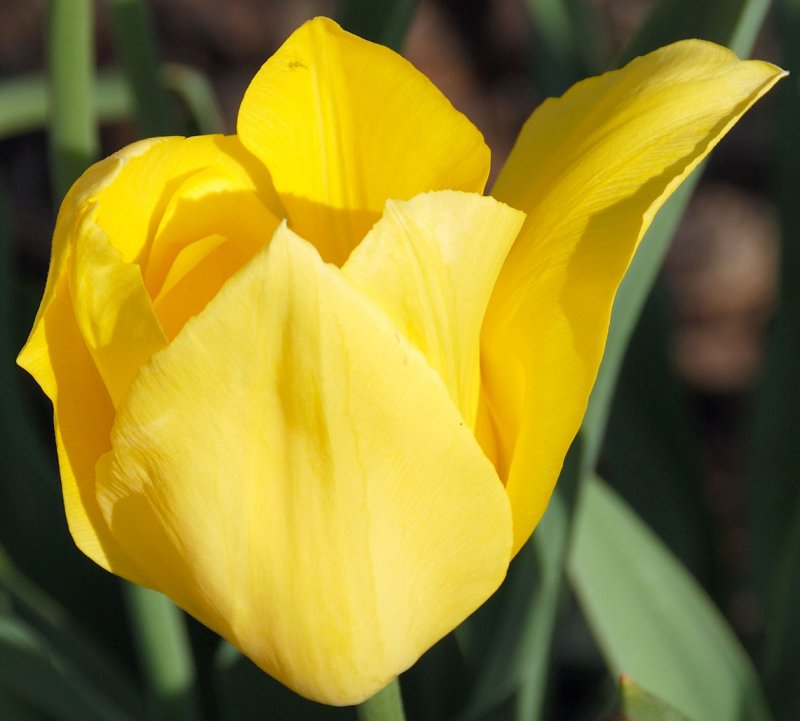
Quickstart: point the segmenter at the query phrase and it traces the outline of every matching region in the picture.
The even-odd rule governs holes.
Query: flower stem
[[[359,721],[405,721],[405,717],[401,695],[399,680],[394,678],[387,686],[372,697],[357,707]]]

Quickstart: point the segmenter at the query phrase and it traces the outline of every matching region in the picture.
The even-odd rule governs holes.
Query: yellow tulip
[[[574,87],[561,98],[546,101],[529,119],[490,196],[483,196],[490,154],[479,132],[410,64],[392,51],[348,34],[328,19],[315,19],[298,29],[256,75],[242,100],[236,135],[152,139],[134,144],[90,168],[71,189],[59,213],[45,294],[30,337],[18,360],[51,397],[67,518],[76,544],[99,565],[127,579],[157,589],[241,649],[265,671],[306,697],[331,704],[354,704],[372,695],[478,607],[501,583],[511,559],[541,518],[565,454],[579,426],[605,342],[612,299],[638,242],[661,204],[746,110],[780,78],[783,71],[765,62],[741,62],[728,50],[703,41],[681,41]]]

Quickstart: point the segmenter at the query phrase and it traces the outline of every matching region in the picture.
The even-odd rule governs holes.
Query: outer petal
[[[489,152],[479,131],[413,66],[394,52],[343,31],[331,20],[316,18],[298,29],[256,75],[245,95],[240,110],[237,129],[242,142],[267,165],[289,216],[290,225],[301,235],[316,244],[324,259],[340,264],[378,218],[387,199],[406,199],[427,190],[449,189],[482,192],[489,172]]]
[[[66,514],[70,531],[81,550],[103,567],[125,569],[125,576],[140,583],[147,579],[125,554],[110,534],[95,497],[94,470],[98,458],[110,449],[110,432],[114,417],[114,407],[102,378],[98,372],[76,322],[70,285],[76,230],[84,223],[92,197],[112,182],[122,167],[118,157],[111,157],[97,164],[88,170],[69,192],[62,206],[55,229],[50,267],[46,288],[31,334],[17,361],[30,372],[53,402],[56,439]]]
[[[69,274],[69,264],[72,259],[76,227],[86,213],[90,199],[113,181],[123,164],[117,155],[105,159],[89,168],[72,187],[62,203],[57,219],[46,286],[28,341],[19,354],[17,362],[34,377],[51,400],[55,399],[57,392],[56,379],[52,368],[51,353],[49,348],[46,317],[51,304],[55,302],[58,288],[62,290]],[[131,146],[128,150],[141,149],[158,140],[150,140]]]
[[[181,242],[188,245],[208,234],[228,231],[241,246],[257,236],[264,244],[277,224],[276,214],[281,213],[267,172],[233,137],[204,136],[195,138],[157,138],[135,143],[89,169],[74,185],[61,207],[54,237],[52,259],[45,292],[34,327],[19,362],[31,372],[52,399],[55,393],[51,356],[60,351],[49,347],[42,321],[61,277],[69,274],[78,325],[116,406],[139,366],[166,341],[142,278],[141,266],[145,266],[147,275],[163,280]],[[182,314],[163,302],[170,330],[176,323],[171,319]],[[183,221],[184,234],[175,233],[175,215]],[[246,236],[239,231],[246,221],[253,230]],[[240,254],[244,260],[255,250]]]
[[[80,549],[102,567],[115,570],[135,582],[147,583],[147,578],[115,541],[100,511],[95,494],[95,465],[99,457],[110,449],[110,433],[114,417],[114,408],[104,384],[93,363],[76,323],[67,279],[63,278],[51,292],[49,302],[37,328],[49,348],[58,350],[46,359],[44,384],[41,375],[36,376],[53,401],[56,439],[66,515],[71,534]]]
[[[225,176],[225,190],[249,188],[267,203],[277,203],[266,173],[235,138],[211,136],[197,139],[159,138],[134,144],[90,168],[69,191],[60,211],[53,241],[53,251],[45,293],[30,336],[17,361],[33,375],[53,402],[59,459],[68,521],[77,545],[100,565],[117,569],[131,579],[144,579],[112,538],[97,505],[95,494],[95,464],[111,448],[110,435],[115,405],[119,403],[140,366],[166,342],[143,282],[139,262],[147,259],[161,216],[182,180],[212,166]],[[217,195],[207,194],[206,200],[217,200],[220,190],[218,182]],[[266,239],[273,225],[263,230]]]
[[[153,310],[152,303],[143,283],[140,266],[125,261],[98,224],[96,206],[93,201],[88,211],[74,229],[75,239],[69,279],[75,319],[94,364],[103,380],[114,405],[118,406],[139,368],[156,351],[165,346],[167,341]],[[54,346],[52,356],[62,352]]]
[[[266,671],[307,697],[333,704],[355,704],[376,691],[485,600],[501,582],[509,560],[511,524],[507,498],[498,477],[452,403],[442,382],[418,351],[405,341],[373,304],[352,287],[335,267],[323,263],[314,249],[282,225],[269,246],[221,290],[220,294],[142,369],[118,415],[113,435],[113,455],[105,459],[98,497],[115,537],[152,578],[153,585],[237,645]]]
[[[493,191],[494,196],[527,212],[528,218],[502,272],[488,310],[481,346],[487,404],[491,412],[495,437],[486,439],[486,448],[498,444],[498,465],[507,468],[507,485],[515,519],[515,550],[527,539],[544,510],[566,450],[580,424],[605,343],[613,297],[636,246],[661,204],[746,110],[782,76],[782,70],[763,62],[742,62],[724,48],[702,41],[682,41],[635,60],[623,69],[581,82],[559,99],[546,101],[529,119]]]
[[[382,218],[353,252],[342,270],[348,278],[379,304],[401,333],[420,349],[445,382],[455,403],[471,427],[475,423],[480,383],[479,358],[480,332],[487,304],[504,260],[524,220],[524,214],[492,199],[478,195],[451,191],[439,191],[420,195],[409,201],[388,201]]]

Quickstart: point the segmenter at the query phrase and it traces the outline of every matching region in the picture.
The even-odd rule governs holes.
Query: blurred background
[[[800,312],[797,226],[800,215],[800,3],[794,0],[774,2],[614,0],[425,0],[411,4],[394,44],[482,130],[493,153],[493,175],[501,167],[525,118],[545,97],[560,94],[576,80],[614,66],[639,50],[681,37],[700,36],[729,43],[743,21],[752,38],[752,56],[779,64],[795,73],[749,113],[715,151],[687,207],[672,211],[678,229],[662,242],[664,262],[632,335],[622,334],[616,391],[598,435],[604,440],[596,465],[599,471],[705,589],[755,663],[776,721],[800,719],[800,482]],[[72,546],[64,521],[52,439],[51,408],[30,379],[12,364],[27,334],[43,288],[59,195],[49,175],[46,97],[48,2],[0,0],[0,219],[3,234],[0,398],[3,422],[0,468],[0,542],[4,551],[0,606],[29,625],[57,657],[73,630],[131,679],[132,694],[142,681],[141,656],[130,629],[129,610],[118,580],[97,569]],[[177,132],[234,132],[238,104],[254,72],[297,26],[314,15],[338,16],[347,27],[380,40],[384,31],[358,5],[319,0],[152,0],[144,5],[158,59],[162,60]],[[545,654],[544,719],[596,718],[612,694],[612,675],[577,602],[566,586],[556,593],[558,626]],[[220,682],[217,638],[189,620],[193,665],[200,681],[192,692],[197,718],[327,718],[328,711],[295,707],[238,657]],[[133,3],[97,2],[94,6],[94,49],[100,79],[97,102],[102,156],[143,136],[130,91],[120,77],[124,7]],[[58,712],[34,702],[24,684],[25,667],[0,632],[0,719],[59,719]],[[437,712],[410,704],[411,718],[457,718],[454,690]],[[67,635],[57,643],[41,618],[62,618]],[[448,665],[434,659],[407,682],[412,689],[425,686],[424,669]],[[500,701],[474,718],[511,718]],[[447,659],[452,652],[446,641],[431,653]],[[503,613],[502,597],[484,616]],[[447,683],[439,670],[426,683]],[[292,711],[264,711],[285,702]],[[533,570],[530,586],[546,584]]]

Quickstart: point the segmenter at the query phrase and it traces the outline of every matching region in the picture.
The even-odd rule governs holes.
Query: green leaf
[[[498,633],[496,641],[485,652],[485,666],[478,678],[476,688],[463,719],[477,718],[478,712],[507,698],[510,686],[516,691],[515,718],[519,721],[535,721],[540,718],[546,688],[553,634],[563,590],[561,576],[572,527],[573,504],[576,492],[586,475],[593,473],[599,457],[617,381],[628,344],[659,271],[672,238],[701,173],[698,168],[660,210],[639,248],[616,296],[605,353],[580,432],[581,450],[572,449],[570,462],[566,463],[545,517],[529,543],[536,558],[545,559],[541,567],[531,572],[536,578],[518,598],[513,595],[499,596],[509,602],[513,613],[499,614],[514,626],[514,634]],[[722,6],[709,21],[717,30],[717,36],[723,43],[730,42],[745,56],[763,18],[763,0],[744,0]],[[674,23],[659,22],[657,34],[647,33],[638,40],[640,53],[652,50],[658,45],[681,37],[679,19],[684,0],[669,0],[660,7]],[[506,679],[494,685],[491,678]]]
[[[172,115],[165,79],[157,58],[151,21],[146,3],[141,0],[108,0],[116,44],[123,68],[134,98],[135,115],[138,128],[142,136],[170,135],[177,133],[177,125]]]
[[[465,689],[465,679],[469,678],[469,673],[464,664],[464,656],[455,633],[444,638],[430,649],[409,669],[400,678],[404,708],[408,719],[412,721],[441,721],[445,719],[453,720],[463,706]]]
[[[647,692],[638,685],[629,676],[623,676],[620,680],[620,697],[619,711],[621,715],[620,721],[691,721],[688,717],[673,708],[655,696]]]
[[[689,404],[689,392],[675,371],[670,352],[670,342],[673,320],[667,308],[668,300],[663,284],[657,284],[644,307],[641,319],[629,343],[609,419],[603,449],[603,467],[606,477],[613,479],[613,487],[633,508],[639,516],[672,550],[697,578],[705,584],[714,579],[714,529],[704,496],[703,470],[697,440],[700,429]]]
[[[42,721],[42,716],[28,705],[20,701],[10,694],[0,691],[0,718],[16,721]]]
[[[46,125],[50,112],[50,104],[45,79],[37,75],[32,75],[8,80],[0,83],[0,138],[4,138],[40,130]],[[126,82],[117,71],[107,71],[99,74],[96,80],[92,99],[94,112],[100,122],[116,122],[130,117],[132,110],[132,99]]]
[[[190,118],[196,127],[196,131],[202,134],[224,133],[224,124],[212,84],[203,73],[188,66],[180,64],[165,64],[164,72],[169,89],[176,95],[188,112]]]
[[[800,243],[800,210],[797,193],[800,182],[800,134],[797,127],[800,114],[800,48],[797,41],[800,30],[800,0],[785,0],[776,4],[775,29],[781,42],[781,61],[792,74],[776,88],[777,166],[775,196],[782,225],[782,247],[777,311],[768,340],[762,378],[755,397],[752,433],[753,443],[747,473],[750,551],[756,592],[763,608],[765,644],[761,666],[768,692],[777,716],[782,721],[795,721],[800,715],[800,595],[800,447],[797,440],[800,423],[800,405],[796,401],[800,380]]]
[[[345,29],[361,37],[387,46],[399,52],[418,5],[418,0],[343,0],[338,20]]]
[[[78,630],[74,621],[63,608],[16,569],[4,551],[0,546],[0,592],[7,601],[3,612],[29,628],[31,633],[37,634],[52,652],[62,659],[64,663],[78,669],[109,697],[114,699],[124,709],[135,715],[142,711],[142,707],[132,679],[119,667],[117,663]]]
[[[685,38],[700,38],[714,41],[727,46],[743,58],[749,55],[770,5],[770,0],[705,0],[701,3],[694,0],[662,0],[620,57],[620,64],[663,45]]]
[[[462,636],[483,632],[489,642],[472,644],[467,653],[480,668],[459,721],[475,721],[513,695],[514,718],[524,720],[537,718],[541,712],[545,697],[547,675],[541,664],[547,661],[563,593],[562,575],[581,457],[579,440],[570,449],[556,490],[534,535],[515,558],[503,587],[493,598],[456,632]]]
[[[40,130],[46,125],[50,114],[50,103],[45,79],[37,75],[33,75],[0,82],[0,139]],[[224,126],[212,86],[204,74],[188,66],[168,63],[164,65],[163,72],[170,91],[176,95],[186,110],[197,131],[204,134],[223,132]],[[106,70],[97,74],[92,100],[93,111],[99,124],[117,122],[130,119],[134,112],[134,102],[128,82],[118,70]]]
[[[2,613],[0,617],[0,690],[9,693],[32,708],[38,709],[61,721],[134,721],[143,717],[129,714],[89,678],[79,666],[56,651],[45,638],[20,619]]]
[[[660,210],[637,251],[616,295],[605,351],[581,429],[585,445],[584,471],[591,472],[596,467],[619,374],[630,339],[648,296],[656,280],[665,256],[683,213],[699,179],[700,173],[699,169],[690,175]]]
[[[533,67],[537,91],[544,96],[561,95],[570,86],[587,75],[602,72],[604,61],[600,58],[604,54],[599,30],[602,26],[596,8],[582,0],[526,0],[526,5],[533,21],[535,40],[533,44]]]
[[[88,0],[48,0],[48,48],[49,126],[51,180],[57,207],[75,179],[97,158],[99,143],[93,105],[94,62],[93,3]]]
[[[575,592],[612,673],[627,674],[687,715],[703,721],[767,721],[771,718],[752,665],[725,621],[701,588],[653,534],[645,527],[617,495],[596,477],[586,482],[580,499],[568,570]]]
[[[629,341],[685,209],[702,172],[702,165],[689,176],[658,213],[639,248],[615,298],[610,329],[602,362],[582,427],[586,449],[586,470],[593,470],[597,461],[618,376]],[[729,46],[743,57],[748,56],[769,4],[769,0],[713,0],[706,2],[691,0],[663,0],[616,64],[621,65],[634,57],[685,37],[705,37]]]

